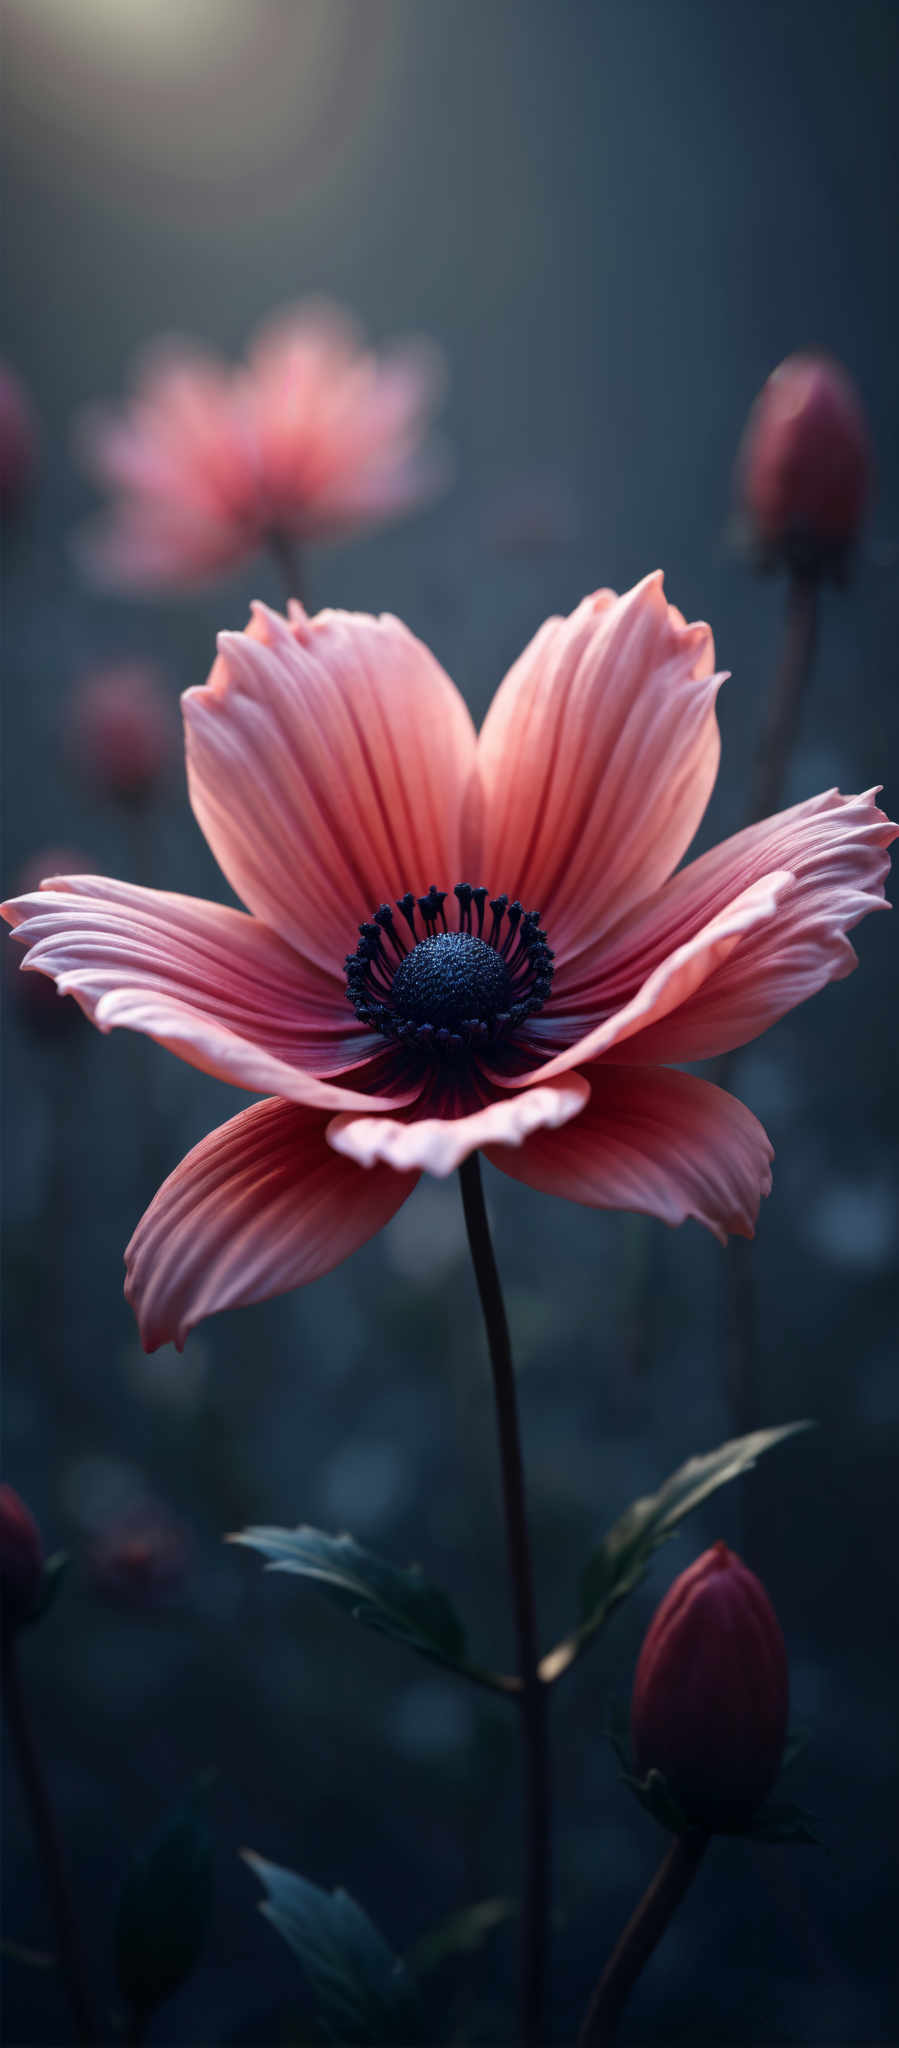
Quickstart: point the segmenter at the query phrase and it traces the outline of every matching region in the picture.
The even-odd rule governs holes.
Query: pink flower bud
[[[0,362],[0,517],[5,519],[15,515],[30,484],[35,465],[37,445],[37,431],[32,407],[24,386],[8,364]]]
[[[737,498],[751,529],[763,566],[785,566],[804,575],[841,574],[860,527],[870,490],[871,452],[867,421],[858,391],[845,369],[826,353],[804,352],[790,356],[771,374],[754,404],[743,437],[737,465]]]
[[[787,1730],[788,1672],[785,1642],[768,1596],[757,1577],[720,1540],[677,1578],[654,1615],[639,1655],[632,1698],[631,1731],[634,1756],[641,1778],[658,1769],[687,1819],[712,1830],[728,1832],[744,1827],[770,1789],[778,1773]]]
[[[13,1488],[6,1484],[0,1484],[0,1584],[2,1591],[4,1628],[14,1628],[33,1617],[38,1605],[43,1575],[43,1547],[40,1532],[31,1512]]]
[[[80,680],[72,691],[69,709],[69,741],[74,758],[87,777],[106,794],[134,802],[150,795],[173,759],[180,736],[174,706],[156,669],[150,664],[134,660],[99,669]]]

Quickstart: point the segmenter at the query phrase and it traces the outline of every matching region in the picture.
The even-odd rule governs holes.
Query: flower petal
[[[559,961],[579,952],[665,879],[684,854],[703,815],[718,769],[719,739],[714,704],[721,677],[713,675],[714,649],[709,627],[687,624],[665,600],[659,572],[621,598],[606,590],[584,600],[568,619],[548,620],[506,677],[485,720],[477,749],[485,812],[480,879],[540,910]]]
[[[677,874],[613,941],[603,977],[604,993],[623,988],[634,970],[687,934],[773,865],[793,871],[794,885],[783,894],[774,920],[758,924],[681,1005],[628,1040],[615,1059],[677,1061],[711,1057],[748,1042],[829,981],[847,976],[858,962],[846,933],[870,911],[887,907],[883,884],[890,865],[885,851],[899,831],[874,803],[877,790],[846,798],[833,789],[731,837]]]
[[[136,1313],[145,1350],[151,1351],[170,1339],[181,1349],[188,1331],[204,1317],[227,1308],[247,1305],[310,1282],[332,1269],[386,1224],[412,1191],[418,1176],[379,1168],[369,1175],[336,1156],[325,1141],[325,1119],[319,1112],[270,1099],[242,1112],[195,1147],[164,1183],[138,1225],[126,1251],[126,1296]]]
[[[382,901],[435,884],[449,890],[460,876],[460,819],[475,756],[475,731],[459,693],[429,652],[397,619],[326,611],[311,621],[295,606],[290,622],[257,605],[247,632],[223,634],[208,684],[184,696],[189,781],[194,813],[230,883],[250,909],[326,971],[339,972],[363,922]]]
[[[729,1233],[752,1237],[761,1197],[770,1191],[772,1147],[760,1123],[740,1101],[696,1076],[662,1068],[622,1068],[604,1065],[590,1067],[591,1099],[581,1115],[561,1132],[544,1128],[527,1138],[519,1153],[489,1146],[487,1155],[500,1170],[534,1188],[594,1207],[633,1210],[654,1215],[672,1227],[693,1216],[724,1242]]]
[[[535,1085],[613,1053],[616,1061],[629,1057],[618,1048],[686,1002],[757,926],[768,926],[777,916],[782,900],[797,885],[792,874],[783,871],[765,875],[656,966],[631,998],[542,1065],[512,1077],[491,1069],[489,1078],[494,1085],[517,1088]],[[540,1038],[541,1017],[534,1018],[528,1033],[529,1043],[550,1052],[559,1039],[551,1020],[547,1036]]]
[[[563,1084],[552,1084],[499,1100],[461,1117],[418,1117],[407,1122],[380,1115],[337,1115],[328,1126],[327,1137],[333,1148],[368,1168],[380,1160],[397,1170],[425,1170],[437,1177],[447,1177],[472,1151],[485,1146],[520,1147],[531,1133],[545,1126],[554,1128],[579,1115],[588,1099],[591,1087],[581,1074],[569,1074]]]
[[[356,1027],[339,984],[296,954],[277,935],[239,910],[92,875],[61,877],[3,907],[3,914],[30,949],[22,965],[54,977],[61,994],[72,994],[101,1031],[124,1025],[149,1033],[196,1067],[254,1090],[334,1109],[367,1103],[370,1096],[335,1088],[320,1077],[346,1073],[372,1084],[384,1076],[384,1041]],[[393,1103],[409,1101],[409,1089],[400,1089]]]

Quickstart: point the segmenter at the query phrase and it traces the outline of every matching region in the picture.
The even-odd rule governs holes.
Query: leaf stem
[[[614,2038],[627,1999],[692,1882],[711,1838],[701,1829],[692,1829],[675,1837],[630,1921],[624,1930],[592,1994],[579,2036],[577,2048],[607,2048]]]
[[[80,2048],[92,2048],[99,2038],[82,1962],[77,1926],[56,1823],[21,1686],[15,1632],[10,1628],[4,1630],[3,1651],[3,1695],[11,1742],[19,1772],[54,1921],[60,1971],[65,1984]]]
[[[547,1970],[550,1810],[546,1689],[540,1677],[535,1601],[514,1370],[506,1312],[486,1212],[478,1155],[474,1152],[460,1167],[460,1184],[469,1244],[483,1313],[492,1370],[501,1466],[507,1549],[517,1639],[525,1771],[526,1859],[522,1938],[521,2048],[537,2048],[543,2036]]]

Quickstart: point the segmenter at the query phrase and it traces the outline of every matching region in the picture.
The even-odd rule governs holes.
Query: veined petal
[[[693,1216],[724,1243],[728,1234],[752,1237],[761,1197],[770,1192],[772,1147],[760,1123],[739,1100],[698,1077],[675,1070],[600,1065],[588,1069],[592,1097],[580,1116],[562,1130],[543,1128],[528,1137],[519,1152],[488,1146],[487,1157],[506,1174],[539,1190],[595,1207],[631,1210],[654,1215],[673,1227]]]
[[[886,850],[899,831],[874,802],[877,790],[846,798],[833,789],[727,839],[677,874],[613,941],[601,980],[604,999],[652,955],[664,951],[676,936],[690,932],[773,863],[794,873],[794,886],[784,893],[771,924],[758,924],[682,1005],[629,1039],[615,1059],[677,1061],[711,1057],[748,1042],[829,981],[845,977],[858,963],[847,934],[869,911],[888,908],[883,887],[889,864]]]
[[[220,635],[220,653],[206,686],[184,694],[188,779],[193,810],[226,877],[249,908],[327,972],[339,973],[360,925],[382,901],[435,884],[451,888],[460,875],[460,821],[475,754],[475,731],[460,695],[429,652],[398,620],[326,611],[311,621],[296,605],[289,621],[257,605],[247,632]]]
[[[714,651],[710,629],[702,624],[687,626],[678,610],[666,604],[659,572],[621,598],[606,590],[584,600],[569,618],[548,620],[510,671],[487,714],[477,748],[484,799],[481,880],[539,908],[560,963],[581,951],[666,878],[682,857],[703,815],[718,770],[719,740],[714,704],[721,677],[713,675]]]
[[[136,1313],[145,1350],[151,1351],[170,1339],[181,1349],[188,1331],[204,1317],[230,1307],[247,1305],[305,1284],[325,1274],[383,1227],[410,1194],[418,1177],[379,1167],[369,1175],[337,1156],[325,1141],[325,1119],[319,1112],[270,1099],[242,1112],[195,1147],[164,1183],[138,1225],[126,1251],[126,1296]]]
[[[18,940],[31,945],[23,966],[53,976],[61,995],[71,994],[101,1031],[122,1026],[146,1032],[194,1066],[256,1092],[276,1091],[282,1097],[332,1110],[362,1106],[372,1098],[357,1083],[376,1086],[395,1064],[381,1039],[356,1027],[339,986],[254,919],[227,907],[89,875],[56,878],[39,890],[2,906]],[[342,1089],[321,1077],[346,1073],[358,1088]],[[391,1107],[411,1100],[408,1086],[392,1094]]]
[[[398,1171],[424,1170],[437,1177],[447,1177],[472,1151],[486,1146],[521,1147],[530,1133],[546,1126],[554,1128],[578,1116],[589,1097],[590,1085],[581,1074],[568,1074],[564,1083],[551,1084],[489,1103],[475,1111],[459,1117],[418,1117],[407,1122],[381,1115],[337,1115],[327,1128],[328,1141],[335,1149],[368,1168],[381,1161]]]
[[[531,1086],[614,1053],[616,1062],[625,1056],[618,1048],[687,1001],[755,928],[772,923],[786,894],[796,886],[793,875],[783,870],[766,875],[742,893],[686,943],[679,946],[649,974],[635,995],[543,1065],[509,1079],[498,1070],[489,1073],[494,1085],[517,1088]],[[532,1043],[537,1043],[541,1020],[538,1016],[529,1035]]]

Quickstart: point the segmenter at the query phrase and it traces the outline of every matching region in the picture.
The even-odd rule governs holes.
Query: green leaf
[[[729,1440],[712,1452],[691,1458],[674,1472],[655,1495],[637,1499],[614,1524],[588,1562],[581,1579],[581,1621],[579,1627],[541,1661],[542,1678],[549,1683],[566,1671],[607,1619],[615,1606],[643,1580],[653,1552],[671,1537],[684,1517],[715,1491],[752,1467],[763,1452],[813,1425],[805,1420]]]
[[[821,1839],[814,1830],[813,1818],[799,1806],[790,1802],[768,1801],[758,1810],[745,1832],[751,1839],[774,1843],[788,1843],[821,1847]]]
[[[205,1820],[192,1800],[166,1818],[131,1864],[120,1895],[115,1926],[115,1958],[119,1989],[134,2014],[149,2015],[187,1979],[198,1959],[208,1930],[213,1898],[213,1868],[211,1844]]]
[[[302,1963],[317,2003],[319,2017],[330,2038],[343,2044],[382,2044],[382,2048],[396,2048],[430,2038],[408,1972],[363,1909],[343,1889],[328,1892],[293,1872],[244,1850],[245,1860],[258,1876],[268,1893],[259,1910],[270,1920]]]
[[[515,1900],[498,1895],[460,1909],[421,1936],[406,1958],[409,1970],[417,1977],[423,1976],[453,1957],[474,1953],[482,1947],[493,1931],[512,1917],[517,1911]]]
[[[227,1539],[262,1553],[270,1570],[299,1575],[315,1582],[326,1598],[362,1624],[388,1636],[436,1662],[502,1691],[517,1690],[517,1682],[482,1670],[467,1660],[465,1631],[447,1595],[425,1578],[418,1567],[398,1568],[357,1544],[348,1533],[334,1537],[306,1525],[292,1530],[275,1527],[251,1527]]]

